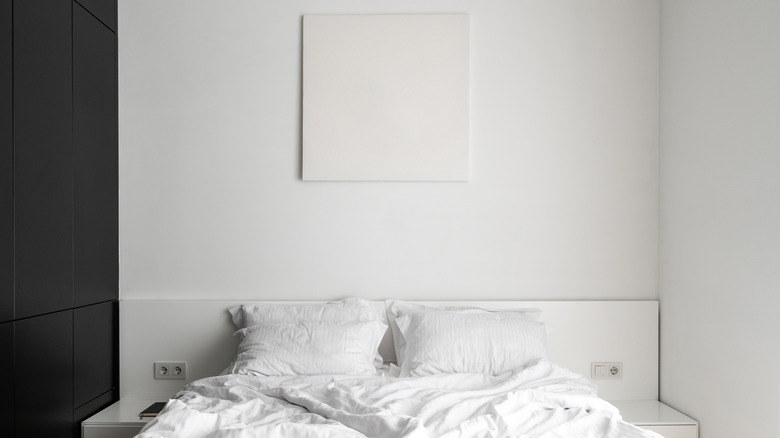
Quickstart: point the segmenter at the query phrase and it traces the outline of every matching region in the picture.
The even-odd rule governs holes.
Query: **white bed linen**
[[[244,375],[224,375],[198,380],[187,386],[169,402],[161,414],[145,426],[137,438],[170,437],[217,437],[221,438],[266,437],[374,437],[378,438],[467,437],[526,437],[659,438],[658,434],[642,430],[623,421],[615,407],[595,395],[595,385],[580,376],[543,360],[521,370],[496,376],[477,374],[443,374],[423,377],[395,378],[383,373],[376,376],[328,376],[256,377]]]

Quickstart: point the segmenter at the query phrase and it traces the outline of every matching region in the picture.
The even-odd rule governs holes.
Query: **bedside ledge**
[[[656,432],[667,438],[698,438],[698,422],[676,410],[656,400],[618,400],[609,402],[619,409],[620,413],[624,420],[639,427]]]
[[[151,418],[139,419],[139,413],[157,400],[120,400],[92,416],[83,421],[81,425],[81,434],[82,438],[123,438],[135,436],[145,424],[149,422]]]

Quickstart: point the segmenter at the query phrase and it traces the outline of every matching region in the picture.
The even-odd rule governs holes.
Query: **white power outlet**
[[[154,379],[186,379],[186,362],[181,362],[167,361],[165,362],[154,362]]]
[[[623,364],[620,362],[593,362],[591,370],[591,377],[594,379],[622,379],[623,375]]]

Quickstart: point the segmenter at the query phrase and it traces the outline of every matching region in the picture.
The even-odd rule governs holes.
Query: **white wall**
[[[351,294],[372,298],[467,299],[657,299],[658,237],[658,0],[475,0],[471,1],[413,0],[389,1],[119,0],[121,299],[325,299]],[[313,183],[300,180],[301,15],[307,13],[441,13],[466,12],[471,18],[471,183]]]
[[[780,330],[780,109],[780,2],[767,0],[670,0],[661,2],[661,202],[660,207],[661,399],[701,421],[701,438],[780,437],[780,343],[776,340]]]

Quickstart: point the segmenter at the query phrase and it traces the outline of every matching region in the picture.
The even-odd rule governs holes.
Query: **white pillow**
[[[405,358],[401,364],[400,377],[421,376],[442,373],[478,373],[496,375],[509,371],[522,369],[533,361],[547,358],[546,345],[546,326],[541,323],[521,318],[492,313],[474,313],[411,311],[397,318],[398,327],[406,342]]]
[[[495,314],[507,317],[513,317],[527,319],[533,321],[538,321],[542,312],[540,309],[525,309],[523,308],[499,311],[488,311],[480,308],[474,307],[446,306],[442,308],[435,308],[416,303],[396,300],[386,300],[386,305],[388,317],[388,323],[391,329],[396,357],[396,362],[399,367],[403,365],[406,347],[406,342],[403,335],[399,329],[396,319],[410,312],[421,312],[425,311],[440,312],[470,313],[479,314]]]
[[[368,321],[375,320],[384,320],[383,309],[377,309],[371,302],[358,298],[347,298],[342,300],[326,303],[269,303],[245,304],[233,306],[228,309],[237,328],[241,329],[255,325],[305,321],[342,322]]]
[[[236,335],[243,336],[239,346],[238,353],[230,368],[229,373],[269,376],[306,375],[358,375],[376,374],[376,369],[372,362],[379,343],[388,327],[382,321],[346,322],[302,322],[252,326],[237,331]]]
[[[270,325],[284,323],[307,322],[357,322],[374,321],[387,322],[383,302],[372,302],[358,298],[347,298],[342,300],[326,303],[270,303],[244,304],[230,307],[228,310],[236,327],[242,329],[257,325]],[[383,362],[382,356],[376,351],[373,360],[375,366],[381,366]]]

